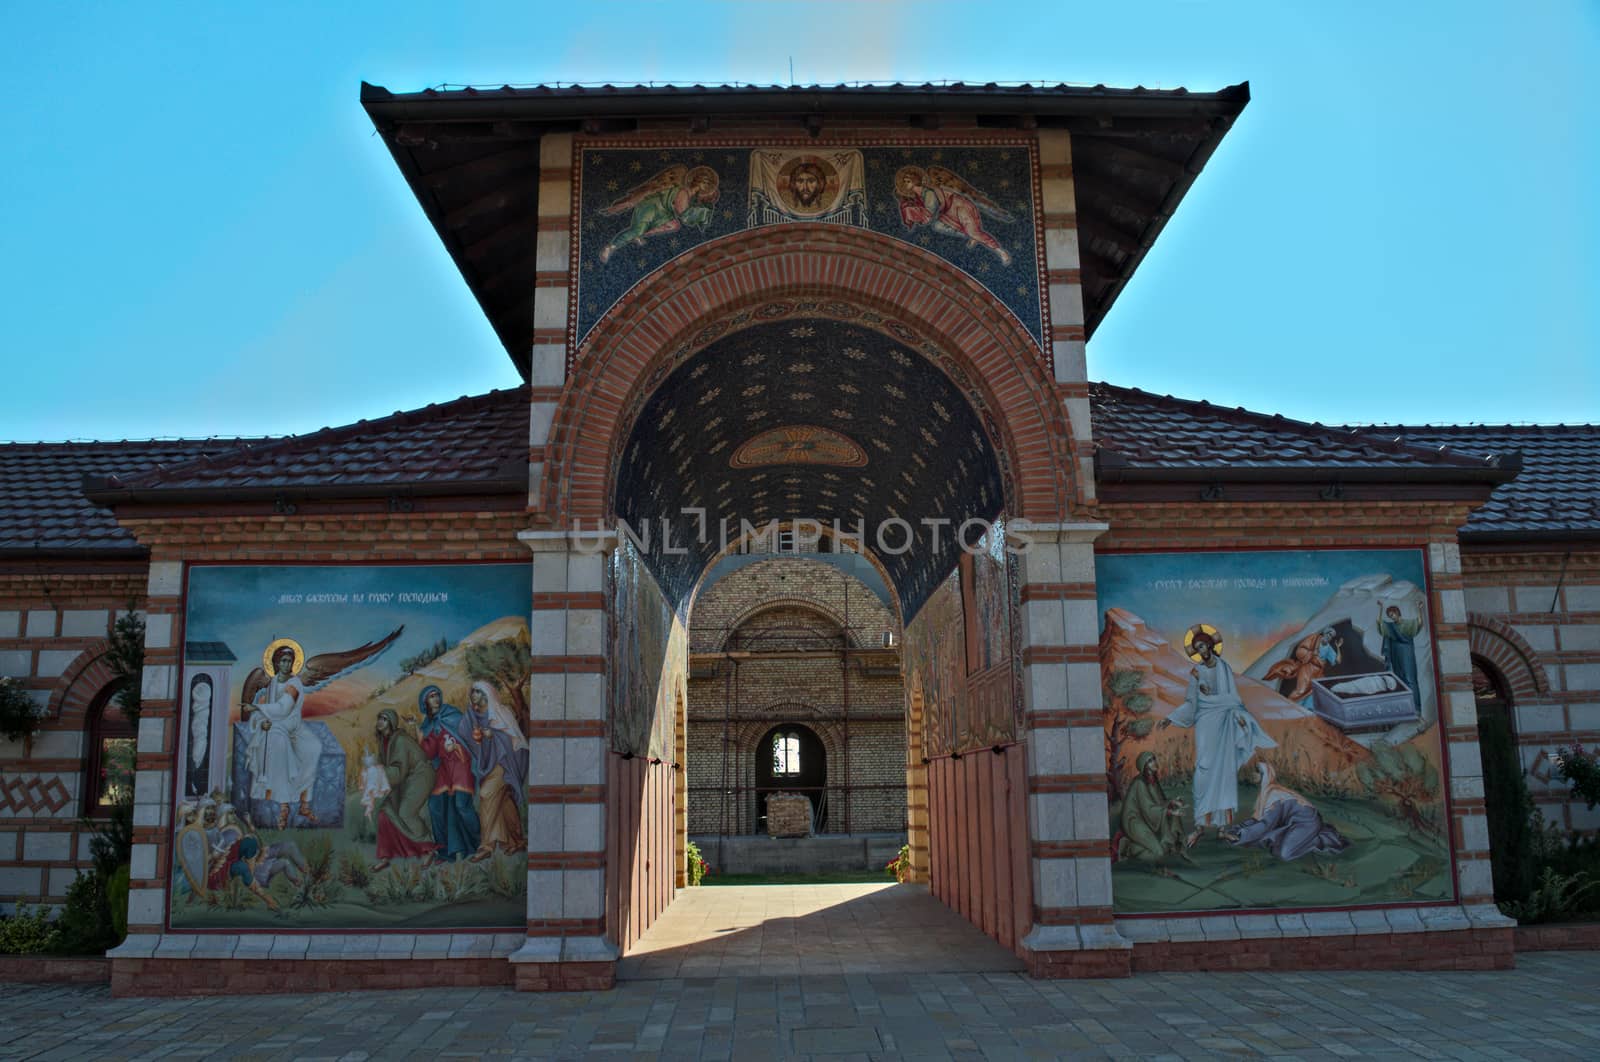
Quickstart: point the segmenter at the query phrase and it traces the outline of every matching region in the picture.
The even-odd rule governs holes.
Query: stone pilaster
[[[1095,497],[1086,360],[1086,334],[1081,273],[1081,263],[1070,133],[1064,130],[1042,130],[1039,134],[1039,156],[1043,235],[1050,326],[1049,345],[1057,394],[1071,429],[1075,460],[1074,472],[1080,501],[1089,503]]]
[[[530,356],[529,505],[537,511],[541,507],[546,461],[545,449],[565,379],[568,359],[568,318],[572,281],[570,274],[573,172],[572,167],[572,134],[548,134],[540,142],[540,179],[537,211],[536,278],[534,293],[534,333]]]
[[[605,569],[616,540],[614,532],[524,531],[518,537],[533,551],[533,610],[530,624],[533,664],[530,685],[530,770],[528,800],[528,912],[526,943],[512,957],[519,989],[555,989],[609,987],[619,951],[607,938],[605,922],[606,784],[605,770],[606,674]]]
[[[1095,594],[1094,540],[1109,527],[1101,523],[1067,523],[1021,526],[1015,529],[1030,543],[1020,556],[1025,725],[1028,753],[1028,817],[1034,912],[1032,928],[1023,941],[1031,970],[1038,976],[1112,976],[1128,974],[1130,944],[1113,928],[1106,776]]]

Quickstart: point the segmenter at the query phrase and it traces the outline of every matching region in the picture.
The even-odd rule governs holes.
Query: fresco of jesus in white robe
[[[1201,632],[1193,635],[1192,650],[1202,658],[1191,671],[1184,702],[1161,723],[1194,729],[1196,753],[1193,787],[1195,826],[1188,843],[1192,844],[1203,825],[1228,824],[1238,804],[1237,772],[1258,750],[1277,746],[1243,705],[1231,667],[1214,651],[1211,639]]]

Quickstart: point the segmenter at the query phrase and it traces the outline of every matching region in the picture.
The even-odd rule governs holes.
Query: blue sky
[[[1600,164],[1600,4],[1578,0],[1525,3],[852,3],[590,3],[551,4],[11,5],[0,45],[14,100],[0,114],[0,208],[4,239],[0,340],[10,385],[0,392],[0,438],[43,439],[300,432],[518,382],[512,367],[357,102],[360,79],[406,91],[444,82],[490,84],[567,80],[787,81],[822,82],[863,79],[1041,80],[1210,89],[1249,79],[1254,97],[1090,345],[1090,374],[1098,379],[1326,422],[1600,420],[1600,214],[1594,196]]]

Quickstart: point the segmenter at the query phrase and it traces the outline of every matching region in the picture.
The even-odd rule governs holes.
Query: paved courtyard
[[[683,890],[619,966],[619,978],[668,978],[698,976],[801,976],[862,973],[974,972],[1022,970],[1023,962],[930,895],[926,886],[898,886],[886,880],[882,883],[706,887]]]
[[[104,988],[5,985],[0,1059],[218,1058],[223,1059],[568,1058],[590,1054],[755,1059],[794,1057],[1020,1059],[1070,1057],[1191,1058],[1246,1057],[1600,1058],[1600,953],[1536,953],[1523,956],[1516,971],[1489,973],[1164,974],[1097,982],[1036,982],[1016,973],[888,974],[627,981],[610,993],[543,995],[474,989],[170,1000],[112,1000]]]

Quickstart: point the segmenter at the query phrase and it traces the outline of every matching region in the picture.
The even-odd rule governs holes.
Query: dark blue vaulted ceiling
[[[743,519],[754,525],[805,518],[853,531],[858,522],[866,525],[865,547],[880,559],[909,620],[958,560],[957,530],[966,519],[993,520],[1005,503],[996,452],[968,401],[945,374],[925,357],[866,324],[803,316],[757,323],[723,336],[686,360],[646,399],[618,462],[616,513],[640,536],[647,562],[675,607],[684,604],[706,566],[723,550],[722,520],[735,540]],[[732,458],[742,445],[765,434],[753,451],[772,463],[736,468]],[[840,434],[867,456],[864,467],[850,460]],[[789,452],[767,433],[793,427]],[[879,544],[877,527],[892,520],[906,521],[913,537],[905,551],[907,528],[889,523]],[[700,536],[700,520],[682,509],[706,509],[706,535]],[[949,521],[937,530],[923,521]]]

